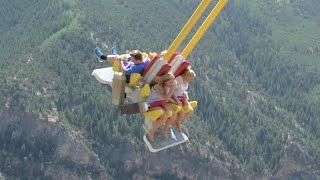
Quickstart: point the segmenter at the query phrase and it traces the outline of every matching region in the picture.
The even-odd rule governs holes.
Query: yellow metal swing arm
[[[197,8],[184,26],[178,35],[172,43],[168,49],[167,52],[164,57],[165,60],[169,60],[170,58],[173,54],[179,47],[183,41],[189,33],[201,16],[208,6],[212,0],[202,0],[198,7]],[[219,0],[218,2],[202,24],[199,28],[195,34],[191,39],[181,54],[184,58],[187,58],[193,49],[198,43],[201,38],[202,38],[204,34],[213,23],[221,12],[228,2],[228,0]]]

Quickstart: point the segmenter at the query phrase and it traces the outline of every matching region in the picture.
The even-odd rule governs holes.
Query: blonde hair
[[[163,56],[167,53],[167,50],[164,50],[159,53]]]
[[[161,76],[160,77],[160,82],[163,83],[164,83],[170,80],[175,78],[176,77],[172,74],[174,73],[169,72]]]
[[[194,78],[196,77],[196,75],[194,71],[192,70],[190,66],[189,66],[183,74],[183,76],[190,76]]]
[[[170,72],[167,73],[163,75],[158,78],[155,79],[158,85],[158,86],[159,93],[164,94],[165,94],[165,86],[164,84],[168,81],[173,80],[171,79],[175,79],[175,76]]]

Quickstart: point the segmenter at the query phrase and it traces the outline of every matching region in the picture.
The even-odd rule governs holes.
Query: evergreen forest
[[[189,58],[197,75],[196,80],[191,83],[189,89],[189,97],[198,101],[198,107],[192,117],[184,124],[188,128],[190,141],[182,145],[154,154],[149,152],[142,139],[144,132],[142,128],[144,120],[142,115],[121,116],[118,108],[111,103],[111,90],[105,85],[100,84],[91,74],[94,69],[111,66],[111,64],[99,62],[92,51],[97,45],[107,54],[113,46],[120,52],[137,49],[147,52],[160,52],[169,46],[197,6],[200,1],[192,0],[32,0],[25,1],[12,0],[0,0],[0,164],[0,179],[243,179],[247,178],[320,179],[320,10],[319,0],[231,0],[215,22],[192,52]],[[215,0],[197,24],[197,28],[215,5]],[[189,41],[196,29],[194,28],[180,49]]]

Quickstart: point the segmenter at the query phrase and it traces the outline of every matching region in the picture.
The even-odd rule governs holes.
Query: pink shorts
[[[187,105],[188,103],[187,98],[184,96],[179,96],[177,97],[182,103],[182,105]]]
[[[166,100],[162,100],[160,101],[151,102],[150,104],[150,108],[161,107],[163,109],[165,109],[167,102]]]

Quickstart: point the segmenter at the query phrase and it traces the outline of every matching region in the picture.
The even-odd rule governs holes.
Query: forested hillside
[[[92,50],[98,45],[107,53],[113,45],[121,52],[133,49],[139,49],[147,52],[163,50],[167,48],[196,7],[198,1],[164,0],[93,0],[89,1],[75,0],[52,1],[46,0],[31,0],[27,2],[13,1],[0,1],[0,55],[0,170],[0,177],[30,179],[42,177],[57,179],[85,178],[102,179],[114,178],[119,179],[203,179],[226,178],[271,177],[306,179],[320,179],[320,110],[320,75],[318,71],[320,66],[320,4],[315,0],[277,0],[273,1],[253,0],[231,0],[211,29],[206,34],[191,54],[190,59],[198,78],[191,84],[189,94],[200,103],[194,116],[186,124],[190,134],[190,143],[152,155],[143,144],[142,116],[120,116],[117,107],[112,105],[108,88],[98,83],[91,74],[93,69],[111,65],[97,62]]]

